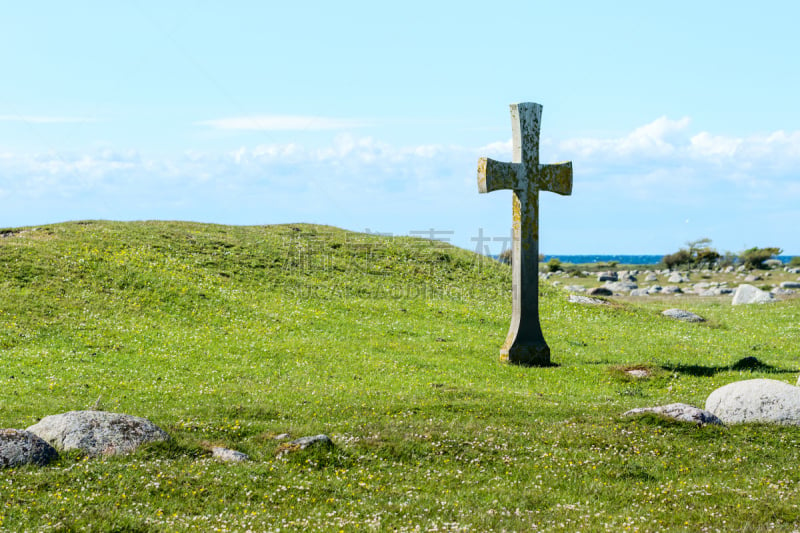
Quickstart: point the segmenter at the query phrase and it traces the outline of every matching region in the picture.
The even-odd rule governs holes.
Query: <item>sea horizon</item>
[[[542,262],[547,262],[554,258],[564,263],[579,264],[604,263],[615,261],[619,264],[634,265],[656,265],[662,262],[663,257],[669,254],[551,254],[545,254]],[[785,264],[789,262],[794,256],[788,255],[781,255],[776,257]]]

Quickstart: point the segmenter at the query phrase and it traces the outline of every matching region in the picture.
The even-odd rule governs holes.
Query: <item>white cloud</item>
[[[563,141],[560,145],[561,149],[580,157],[591,157],[598,156],[602,158],[619,157],[657,158],[674,154],[682,136],[688,127],[690,122],[688,116],[678,120],[672,120],[666,117],[660,117],[654,121],[636,129],[625,137],[614,139],[579,138]]]
[[[313,147],[292,143],[245,146],[224,154],[189,152],[165,158],[146,157],[134,151],[101,150],[90,154],[64,154],[46,153],[23,155],[8,152],[0,153],[0,183],[7,192],[25,191],[25,179],[45,177],[89,183],[110,181],[122,175],[136,175],[145,182],[163,178],[247,183],[250,179],[267,182],[277,176],[298,176],[297,183],[316,180],[324,176],[337,176],[352,184],[365,184],[377,190],[389,182],[392,190],[412,190],[424,181],[426,189],[434,182],[448,183],[457,175],[472,179],[477,158],[483,156],[507,158],[511,151],[511,140],[499,141],[476,148],[439,144],[396,146],[373,138],[339,134],[328,146]],[[778,132],[741,138],[689,130],[689,118],[674,120],[662,117],[619,138],[585,138],[557,141],[545,140],[548,160],[573,160],[577,191],[591,183],[617,188],[616,194],[625,195],[625,184],[634,185],[637,197],[644,197],[647,190],[656,196],[671,184],[679,185],[690,193],[699,188],[710,190],[728,183],[761,185],[765,182],[793,183],[800,172],[800,132]]]
[[[662,117],[635,130],[620,142],[618,150],[620,154],[645,153],[656,156],[670,155],[676,150],[671,140],[678,138],[679,134],[685,131],[689,124],[689,118],[685,117],[677,121],[671,120],[666,117]]]
[[[609,139],[587,138],[569,139],[557,143],[555,148],[561,157],[574,160],[577,169],[588,169],[591,176],[606,176],[617,173],[632,174],[648,174],[659,169],[676,174],[694,174],[702,177],[705,182],[723,183],[727,181],[743,182],[759,179],[782,180],[800,175],[800,131],[789,133],[778,131],[770,134],[739,137],[714,134],[704,131],[694,133],[689,130],[689,119],[672,120],[662,116],[655,121],[636,129],[627,136]]]
[[[357,119],[348,119],[313,116],[279,115],[253,115],[251,116],[223,118],[197,122],[196,124],[224,130],[265,131],[304,131],[337,130],[360,128],[370,125],[369,121]]]
[[[702,132],[691,137],[690,142],[689,152],[699,158],[729,158],[734,156],[742,143],[741,139],[712,135],[707,132]]]
[[[188,152],[167,157],[153,157],[133,151],[98,150],[90,153],[0,154],[0,188],[5,199],[0,225],[16,225],[15,218],[41,211],[38,220],[77,218],[156,218],[247,223],[265,223],[306,220],[354,228],[369,227],[398,232],[428,227],[461,230],[469,247],[468,237],[480,225],[493,235],[507,234],[507,195],[477,195],[476,174],[477,157],[487,156],[506,161],[511,154],[511,140],[490,143],[478,148],[440,144],[398,146],[372,137],[341,134],[324,147],[287,143],[247,145],[226,153]],[[541,199],[544,210],[556,205],[565,224],[547,231],[572,232],[597,249],[611,233],[623,241],[636,232],[646,244],[628,251],[653,249],[647,234],[666,234],[671,214],[692,221],[674,244],[705,235],[718,240],[714,227],[724,227],[736,240],[767,213],[782,213],[782,220],[800,219],[800,132],[784,132],[738,137],[691,129],[689,119],[673,120],[663,117],[617,138],[543,139],[544,163],[572,159],[575,172],[573,194],[568,200],[548,194]],[[771,238],[788,249],[796,246],[779,236]],[[739,249],[735,241],[724,248]]]
[[[480,157],[486,157],[497,158],[506,157],[510,160],[513,148],[513,142],[510,138],[506,141],[501,141],[490,143],[481,147],[477,151]]]

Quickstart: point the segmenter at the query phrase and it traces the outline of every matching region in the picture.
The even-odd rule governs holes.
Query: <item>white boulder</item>
[[[26,430],[44,440],[58,450],[80,450],[91,456],[124,454],[132,451],[142,444],[148,442],[169,440],[169,435],[147,419],[124,414],[96,411],[74,411],[61,414],[48,416]]]
[[[774,301],[774,296],[768,292],[760,290],[758,288],[748,284],[740,284],[733,295],[732,305],[755,304],[760,304]]]
[[[706,400],[705,409],[718,417],[725,423],[770,423],[788,425],[800,425],[800,387],[794,386],[784,382],[768,379],[754,379],[731,383],[713,391]]]

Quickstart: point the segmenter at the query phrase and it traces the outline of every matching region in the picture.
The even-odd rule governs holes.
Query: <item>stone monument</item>
[[[497,161],[487,158],[480,158],[478,165],[478,187],[480,194],[502,189],[513,190],[512,297],[513,308],[510,328],[505,342],[500,350],[501,360],[525,366],[550,366],[550,350],[544,339],[539,320],[538,297],[539,230],[538,221],[538,198],[540,189],[570,196],[572,188],[572,162],[547,165],[539,165],[539,134],[542,105],[534,103],[519,103],[510,105],[513,137],[513,157],[511,163]]]

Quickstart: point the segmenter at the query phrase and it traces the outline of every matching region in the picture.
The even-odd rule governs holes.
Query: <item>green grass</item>
[[[564,292],[548,284],[541,285],[542,326],[558,367],[522,368],[498,362],[510,315],[510,268],[437,242],[349,233],[335,228],[309,225],[241,227],[162,222],[78,222],[35,228],[0,230],[0,427],[26,428],[45,415],[91,407],[148,417],[175,437],[170,443],[146,446],[130,456],[88,459],[71,452],[48,467],[0,470],[0,527],[7,530],[55,531],[488,530],[642,531],[683,530],[794,530],[800,527],[800,428],[755,426],[697,428],[649,416],[628,420],[620,415],[630,408],[678,402],[702,406],[709,392],[731,381],[764,377],[795,383],[800,367],[800,300],[753,307],[686,299],[678,305],[709,318],[705,324],[688,324],[661,317],[660,311],[677,304],[660,301],[624,301],[600,308],[568,304]],[[336,442],[333,450],[311,450],[275,458],[281,432],[297,437],[325,432]],[[224,445],[250,454],[252,463],[229,465],[209,458],[212,445]],[[625,367],[650,368],[651,378],[629,379]],[[736,364],[754,355],[759,365]]]

